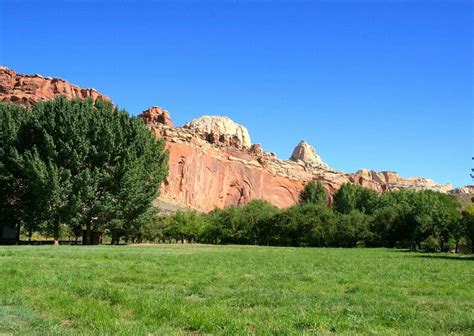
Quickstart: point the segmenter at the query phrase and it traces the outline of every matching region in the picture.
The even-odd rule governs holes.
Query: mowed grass
[[[474,335],[474,258],[442,254],[423,254],[381,249],[335,249],[279,248],[242,246],[174,245],[151,246],[101,246],[93,247],[71,246],[40,246],[0,247],[0,334],[55,335],[176,335],[223,334],[230,335],[308,334],[419,335]]]

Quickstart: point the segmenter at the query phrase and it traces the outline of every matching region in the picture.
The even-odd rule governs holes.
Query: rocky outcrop
[[[315,167],[319,167],[329,169],[329,166],[323,162],[317,154],[315,148],[305,141],[301,141],[295,148],[290,158],[290,160],[297,162],[302,162],[307,165]]]
[[[170,154],[169,160],[170,174],[161,188],[160,196],[157,201],[160,206],[164,204],[175,207],[187,207],[203,211],[209,211],[216,207],[243,204],[253,199],[264,199],[280,207],[287,207],[296,203],[300,193],[306,183],[311,180],[320,180],[331,194],[345,183],[354,183],[380,192],[405,188],[428,189],[444,191],[452,188],[448,185],[440,185],[433,181],[425,178],[404,178],[393,172],[377,172],[365,169],[352,174],[346,173],[332,169],[322,161],[311,146],[305,142],[298,144],[290,160],[281,160],[273,153],[266,152],[258,143],[248,146],[238,146],[228,141],[218,141],[219,137],[210,136],[216,130],[204,127],[186,125],[182,127],[171,128],[159,123],[148,124],[155,135],[164,139]],[[228,134],[224,140],[228,140],[235,132],[225,132],[220,128],[220,134]],[[213,124],[209,120],[216,117],[206,116],[206,124]],[[227,118],[226,123],[238,125]]]
[[[450,190],[449,193],[456,195],[459,194],[474,194],[474,185],[468,185],[464,186]]]
[[[191,130],[210,143],[217,143],[238,148],[247,148],[251,146],[251,141],[249,133],[245,127],[236,123],[229,118],[224,116],[204,116],[191,121],[182,126],[183,128]]]
[[[457,200],[463,207],[474,204],[474,185],[467,185],[462,187],[461,187],[450,190],[449,193],[455,196]]]
[[[170,117],[169,112],[157,106],[154,106],[142,112],[140,116],[144,121],[146,124],[151,125],[162,125],[168,127],[174,127],[173,123]]]
[[[335,170],[324,163],[309,144],[303,141],[298,144],[289,160],[279,160],[275,154],[265,151],[260,144],[252,144],[247,129],[226,117],[216,117],[206,116],[194,120],[181,127],[174,127],[168,112],[160,107],[153,107],[143,112],[140,116],[156,136],[164,139],[169,153],[169,175],[161,187],[160,197],[156,201],[158,206],[168,209],[189,208],[205,211],[230,205],[243,204],[253,199],[264,199],[280,207],[287,207],[297,202],[300,192],[309,180],[319,180],[331,194],[344,183],[353,183],[381,192],[405,188],[426,189],[445,191],[452,189],[450,185],[440,185],[433,181],[422,177],[404,178],[393,172],[377,172],[365,169],[350,174]],[[73,98],[86,98],[111,100],[93,89],[84,89],[57,78],[46,78],[39,75],[20,75],[6,68],[0,68],[0,99],[26,105],[63,95]],[[464,193],[464,189],[455,192]],[[470,185],[466,190],[472,190]]]
[[[80,88],[79,86],[73,85],[62,79],[58,78],[44,77],[38,74],[32,75],[26,75],[18,74],[14,71],[0,65],[0,101],[7,101],[23,105],[31,105],[39,101],[52,99],[52,98],[63,95],[72,98],[90,98],[94,101],[101,99],[108,101],[112,101],[107,96],[103,95],[94,89],[86,88]]]

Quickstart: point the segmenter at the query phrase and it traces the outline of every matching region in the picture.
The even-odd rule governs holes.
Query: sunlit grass
[[[277,248],[242,246],[161,245],[157,246],[103,246],[93,247],[71,246],[40,246],[0,247],[0,334],[122,334],[127,335],[162,334],[364,334],[391,335],[474,334],[474,259],[440,254],[426,254],[377,249],[333,249]]]

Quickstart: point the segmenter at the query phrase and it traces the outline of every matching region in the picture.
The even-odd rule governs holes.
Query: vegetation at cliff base
[[[88,247],[66,246],[20,246],[0,247],[0,334],[37,335],[197,335],[205,334],[224,335],[299,335],[303,334],[388,335],[472,335],[474,331],[474,261],[473,257],[434,253],[404,252],[398,250],[376,249],[289,248],[227,245],[169,244],[149,246],[100,246]]]
[[[206,214],[193,211],[179,211],[175,214],[156,218],[151,224],[152,229],[147,231],[146,240],[161,242],[196,242],[218,244],[237,244],[313,247],[394,247],[416,250],[443,251],[453,250],[458,253],[460,245],[463,252],[471,252],[474,241],[473,230],[473,207],[468,207],[461,212],[460,206],[452,195],[428,190],[419,191],[408,190],[380,193],[352,184],[345,184],[334,194],[332,206],[329,208],[329,198],[322,184],[310,181],[300,195],[300,203],[286,209],[279,209],[264,200],[253,200],[242,206],[232,206],[222,209],[216,209]]]

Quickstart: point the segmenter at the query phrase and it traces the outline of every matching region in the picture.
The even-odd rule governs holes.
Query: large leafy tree
[[[19,222],[29,223],[34,217],[34,222],[43,223],[42,229],[57,241],[59,237],[61,225],[69,225],[73,232],[79,235],[84,225],[87,232],[85,243],[91,243],[91,230],[115,230],[118,223],[131,223],[148,209],[157,192],[159,185],[167,175],[167,155],[163,141],[155,139],[140,119],[130,117],[124,110],[119,110],[109,103],[102,101],[94,103],[90,100],[70,100],[62,97],[57,99],[36,104],[27,114],[16,132],[16,139],[2,161],[16,163],[16,170],[11,169],[1,175],[8,178],[8,173],[12,174],[14,180],[18,178],[25,180],[23,185],[26,190],[19,197],[25,209],[27,205],[34,209],[44,209],[41,213],[30,215],[32,211],[19,211],[23,215]],[[8,105],[7,112],[13,119],[17,118],[18,111]],[[4,188],[14,190],[7,184],[3,184]]]
[[[379,194],[372,190],[364,187],[349,183],[344,183],[340,188],[334,195],[334,202],[333,206],[335,210],[339,212],[344,214],[348,214],[352,211],[357,210],[362,213],[371,214],[377,209],[379,200]]]
[[[354,184],[346,183],[339,188],[334,195],[334,199],[333,208],[340,213],[344,213],[347,214],[356,209],[357,199],[357,188]]]
[[[326,190],[321,183],[322,182],[309,181],[301,192],[299,196],[299,200],[300,204],[307,204],[307,203],[325,206],[329,205],[328,204],[328,196]]]
[[[462,227],[467,238],[471,245],[471,252],[474,253],[474,207],[473,205],[469,205],[463,210],[462,215]]]
[[[0,230],[2,230],[4,225],[8,225],[16,230],[17,239],[19,239],[20,230],[26,219],[32,228],[35,209],[28,202],[31,198],[30,192],[32,188],[31,184],[23,169],[24,161],[18,150],[19,143],[18,134],[28,115],[28,110],[13,104],[1,103],[0,106]],[[36,226],[39,223],[35,222]]]

